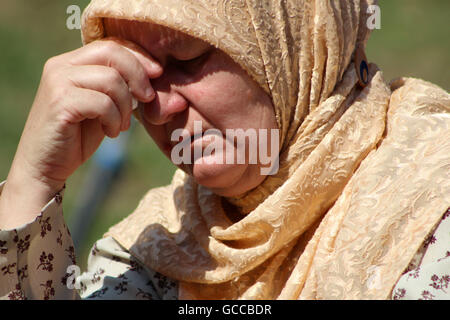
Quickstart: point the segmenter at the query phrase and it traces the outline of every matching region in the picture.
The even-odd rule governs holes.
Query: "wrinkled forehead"
[[[154,56],[159,57],[171,55],[181,59],[188,58],[206,48],[212,46],[204,41],[179,31],[154,23],[131,20],[110,18],[104,19],[105,35],[119,37],[137,43]]]

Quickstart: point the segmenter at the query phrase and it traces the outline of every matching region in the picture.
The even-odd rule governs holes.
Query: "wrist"
[[[7,230],[14,229],[31,222],[39,216],[43,208],[50,200],[54,198],[57,193],[63,189],[65,183],[61,182],[49,181],[45,179],[37,179],[26,174],[26,171],[19,171],[11,170],[3,189],[0,199],[0,229]]]
[[[25,161],[20,161],[20,159],[15,158],[8,175],[7,182],[16,192],[33,190],[33,193],[38,195],[42,198],[47,199],[47,203],[58,192],[65,186],[65,180],[52,179],[40,173]]]

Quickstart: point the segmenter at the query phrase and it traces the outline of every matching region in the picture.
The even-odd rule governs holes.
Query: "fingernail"
[[[152,87],[150,87],[146,89],[146,95],[148,98],[152,98],[155,92],[154,91]]]
[[[137,109],[139,104],[139,103],[133,96],[132,99],[132,109],[133,111]]]

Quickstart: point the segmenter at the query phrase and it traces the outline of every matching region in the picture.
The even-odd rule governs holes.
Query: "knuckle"
[[[113,41],[109,40],[101,40],[100,42],[99,40],[97,45],[100,52],[101,53],[107,55],[111,54],[111,52],[113,52],[119,48],[119,45]]]
[[[135,69],[137,78],[139,78],[139,80],[146,79],[148,79],[147,72],[145,70],[144,66],[137,60],[135,60]]]
[[[56,69],[52,69],[45,72],[44,77],[45,82],[49,83],[51,87],[54,87],[54,83],[55,84],[59,83],[60,79],[60,76]],[[56,86],[59,87],[61,86]]]
[[[52,72],[51,71],[55,68],[57,63],[57,59],[56,57],[52,57],[47,60],[44,65],[44,73]]]
[[[54,104],[61,100],[61,99],[66,97],[70,95],[70,89],[67,85],[64,74],[57,69],[52,69],[52,70],[43,75],[41,82],[42,82],[42,88],[39,89],[40,92],[42,89],[45,93],[44,98],[45,96],[50,104]]]
[[[45,64],[43,69],[43,73],[42,76],[43,80],[53,83],[58,83],[60,80],[61,75],[60,71],[61,65],[58,59],[56,58],[50,58]]]
[[[118,86],[122,85],[124,81],[120,73],[116,69],[112,68],[110,68],[110,71],[107,77],[108,77],[108,82],[112,85],[117,87]]]
[[[68,74],[67,69],[58,62],[51,61],[46,63],[44,67],[43,75],[42,76],[42,80],[50,86],[50,88],[58,88],[65,87],[67,83]]]
[[[101,103],[104,108],[105,108],[105,112],[108,112],[110,109],[115,107],[115,105],[112,99],[107,95],[102,95],[102,99]]]

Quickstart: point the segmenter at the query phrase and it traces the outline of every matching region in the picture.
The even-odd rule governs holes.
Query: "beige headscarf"
[[[368,0],[266,0],[93,0],[84,13],[82,32],[85,44],[105,36],[102,19],[106,17],[153,22],[184,32],[209,42],[225,52],[245,69],[272,98],[281,134],[280,171],[274,176],[270,176],[257,188],[238,198],[223,199],[178,170],[171,185],[149,191],[133,214],[107,232],[146,266],[179,281],[179,299],[359,299],[385,299],[425,238],[442,216],[450,203],[450,97],[441,89],[419,80],[402,79],[393,84],[393,96],[375,65],[370,65],[370,83],[365,89],[360,88],[353,60],[356,47],[364,48],[369,32],[366,25]]]

